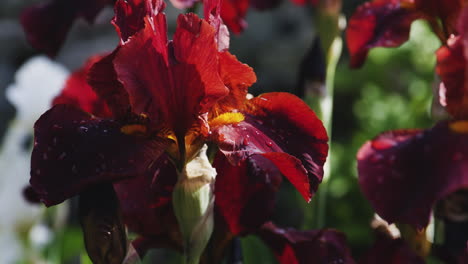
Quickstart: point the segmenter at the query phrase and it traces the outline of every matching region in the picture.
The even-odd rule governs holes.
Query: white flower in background
[[[0,145],[0,231],[0,263],[10,264],[21,258],[24,254],[18,231],[24,232],[29,230],[32,225],[36,223],[43,209],[39,206],[30,204],[24,200],[22,193],[24,188],[29,182],[31,148],[24,145],[28,138],[32,138],[34,122],[49,108],[52,100],[62,89],[69,74],[67,69],[45,57],[41,56],[28,60],[17,72],[15,76],[15,82],[6,89],[6,97],[16,109],[16,115],[5,134]]]

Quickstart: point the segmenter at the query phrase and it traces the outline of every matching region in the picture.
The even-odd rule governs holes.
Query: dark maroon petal
[[[218,99],[226,95],[228,91],[219,75],[218,52],[215,40],[215,31],[206,21],[199,19],[195,14],[179,15],[178,24],[174,37],[174,41],[168,46],[164,14],[160,13],[153,20],[146,19],[147,22],[145,28],[133,36],[125,45],[121,46],[114,60],[114,64],[118,78],[123,84],[128,93],[133,112],[138,114],[145,113],[155,122],[162,123],[175,132],[177,137],[185,135],[188,129],[195,123],[198,116],[208,111]]]
[[[58,0],[49,0],[37,4],[24,10],[21,16],[21,21],[28,40],[34,48],[51,56],[55,56],[63,43],[70,28],[75,19],[79,17],[83,17],[91,24],[96,16],[107,4],[112,4],[114,0],[72,0],[68,1]]]
[[[92,65],[102,57],[100,55],[89,58],[82,68],[74,72],[68,79],[64,88],[58,96],[54,98],[52,105],[63,104],[67,104],[72,105],[84,111],[100,117],[109,117],[112,115],[105,101],[99,98],[93,90],[88,84],[86,78],[89,71]]]
[[[358,161],[359,183],[364,194],[379,215],[389,222],[396,222],[409,224],[417,228],[424,228],[428,223],[431,209],[438,200],[457,190],[468,186],[468,125],[466,121],[442,122],[430,129],[423,131],[395,131],[387,132],[364,144],[359,151],[357,157]]]
[[[218,143],[219,148],[233,164],[237,164],[243,160],[254,154],[261,154],[275,164],[284,176],[290,180],[307,201],[312,197],[323,177],[323,166],[328,152],[327,135],[322,123],[305,103],[295,96],[287,93],[267,93],[248,101],[244,112],[245,120],[237,124],[224,125],[212,128],[213,140]]]
[[[109,182],[128,177],[137,176],[145,172],[153,161],[157,159],[163,152],[167,143],[160,139],[152,139],[142,135],[128,135],[121,132],[122,124],[112,120],[98,119],[71,106],[65,105],[57,105],[42,115],[35,125],[35,141],[31,161],[31,178],[30,183],[42,201],[48,206],[54,205],[67,199],[94,185],[105,182]]]
[[[313,230],[301,231],[290,228],[280,228],[270,222],[264,225],[257,233],[262,239],[273,251],[279,262],[283,264],[300,264],[321,263],[325,264],[334,263],[339,263],[348,264],[355,263],[351,256],[344,234],[334,230]]]
[[[213,164],[216,169],[217,173],[215,184],[215,209],[223,218],[229,228],[230,232],[235,235],[248,233],[257,229],[270,218],[275,204],[275,197],[281,183],[281,175],[276,167],[267,159],[260,155],[253,155],[236,166],[230,164],[223,154],[218,153]]]
[[[373,264],[377,263],[382,264],[424,264],[425,262],[420,256],[416,254],[404,240],[400,238],[394,239],[390,237],[383,234],[378,234],[375,241],[373,246],[369,250],[358,262],[360,264]]]
[[[350,19],[346,33],[347,43],[351,58],[350,67],[360,67],[364,62],[370,49],[376,47],[397,47],[408,40],[411,23],[415,20],[423,17],[423,13],[415,9],[407,8],[403,5],[401,0],[376,0],[365,3],[358,8]]]
[[[180,246],[181,238],[178,229],[177,221],[173,213],[172,200],[172,191],[177,180],[177,175],[175,167],[166,155],[163,155],[152,165],[150,170],[144,175],[116,182],[114,186],[119,199],[125,223],[131,231],[144,238],[145,244],[134,248],[145,253],[149,246],[154,247],[173,246],[177,249],[176,245]]]
[[[246,28],[247,24],[244,19],[248,10],[250,1],[248,0],[223,0],[221,3],[221,15],[222,19],[227,26],[232,32],[236,33],[240,33]]]
[[[98,61],[92,65],[88,71],[87,77],[87,81],[92,88],[92,89],[108,106],[114,117],[118,117],[123,116],[129,112],[130,108],[129,96],[117,78],[113,63],[115,56],[119,49],[118,47],[115,51],[108,55],[103,57]]]

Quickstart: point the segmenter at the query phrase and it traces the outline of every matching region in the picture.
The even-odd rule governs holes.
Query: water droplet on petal
[[[271,141],[267,141],[266,144],[268,147],[272,147],[273,145],[273,143]]]

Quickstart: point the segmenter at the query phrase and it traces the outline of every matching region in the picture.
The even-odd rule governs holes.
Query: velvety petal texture
[[[151,163],[159,157],[163,152],[167,142],[161,139],[154,139],[141,135],[130,135],[122,132],[123,125],[116,121],[96,118],[69,105],[57,105],[42,115],[35,125],[35,131],[34,148],[31,159],[31,178],[30,183],[41,200],[48,206],[57,204],[79,193],[89,187],[100,183],[109,182],[128,177],[132,177],[146,173]]]
[[[425,262],[422,258],[415,253],[404,240],[400,238],[394,239],[383,234],[378,234],[376,240],[373,245],[359,261],[358,264],[373,264],[377,263],[382,264],[424,264]]]
[[[105,101],[99,98],[87,82],[87,75],[92,65],[97,61],[101,59],[101,56],[95,56],[87,60],[87,61],[82,68],[74,72],[67,80],[65,86],[59,95],[55,97],[52,103],[53,105],[64,104],[72,105],[83,110],[84,111],[100,117],[110,117],[111,113]]]
[[[142,257],[148,248],[167,247],[177,249],[182,249],[182,240],[172,206],[172,191],[177,180],[177,175],[175,167],[169,159],[167,155],[162,155],[159,159],[152,164],[146,174],[141,176],[127,179],[114,183],[114,188],[119,199],[124,221],[130,231],[137,233],[140,237],[138,241],[134,245],[136,250],[140,252]]]
[[[348,49],[350,53],[351,59],[350,63],[351,67],[360,67],[364,62],[370,49],[376,47],[395,47],[400,45],[408,40],[411,23],[415,20],[423,17],[422,13],[405,5],[406,0],[374,0],[363,4],[359,6],[350,19],[346,33],[347,43]]]
[[[177,138],[182,137],[195,122],[198,116],[209,110],[216,100],[226,95],[228,90],[223,83],[218,73],[218,52],[215,40],[215,31],[207,22],[192,14],[179,16],[173,42],[168,43],[164,13],[158,13],[154,19],[145,18],[145,28],[137,33],[124,45],[120,47],[114,60],[114,67],[118,78],[128,93],[133,112],[147,114],[154,122],[163,123],[176,134]]]
[[[296,96],[286,93],[267,93],[248,101],[242,113],[245,117],[243,121],[233,124],[220,125],[212,128],[212,138],[232,164],[237,164],[254,154],[259,154],[271,161],[279,170],[298,190],[308,202],[323,178],[323,165],[326,159],[328,151],[328,137],[324,127],[313,111],[301,100]]]
[[[215,183],[215,209],[227,224],[230,232],[235,235],[244,234],[252,232],[257,229],[271,217],[275,203],[275,197],[282,180],[281,174],[271,161],[261,155],[253,155],[236,166],[231,165],[222,153],[218,153],[213,164],[218,174]]]
[[[86,19],[88,23],[92,23],[97,14],[107,5],[113,4],[115,0],[72,0],[68,1],[58,0],[47,0],[25,9],[21,15],[21,21],[28,40],[34,48],[51,56],[55,56],[63,43],[75,19],[80,18]]]
[[[384,133],[372,140],[365,143],[359,151],[357,156],[358,162],[359,182],[361,189],[376,211],[382,218],[389,222],[407,223],[417,228],[422,228],[428,225],[430,213],[436,201],[457,190],[468,186],[468,122],[464,121],[440,122],[434,127],[428,130],[394,131]]]
[[[437,63],[436,70],[442,81],[439,92],[441,106],[445,106],[448,113],[449,113],[456,118],[468,118],[468,89],[467,70],[468,46],[468,28],[466,28],[466,24],[468,21],[468,9],[465,8],[458,22],[458,30],[461,34],[458,36],[453,36],[447,41],[447,45],[443,46],[436,52],[437,58]]]
[[[313,230],[301,231],[290,228],[280,228],[270,222],[264,225],[257,233],[262,239],[273,251],[278,261],[282,264],[303,264],[318,263],[322,264],[337,263],[350,264],[355,263],[352,257],[345,238],[344,234],[334,230]]]

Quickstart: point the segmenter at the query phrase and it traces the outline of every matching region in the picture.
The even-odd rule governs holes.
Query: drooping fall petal
[[[136,233],[141,237],[134,246],[136,250],[143,255],[149,248],[168,247],[178,249],[182,249],[182,239],[173,210],[171,199],[172,199],[172,191],[177,180],[177,175],[175,167],[166,155],[162,155],[158,160],[151,165],[151,169],[143,176],[122,180],[113,184],[119,200],[125,223],[131,231]]]
[[[370,49],[376,47],[396,47],[407,41],[409,37],[411,23],[415,20],[423,17],[423,13],[418,10],[404,6],[405,0],[373,0],[375,1],[367,2],[360,6],[358,8],[350,19],[346,33],[347,44],[351,57],[350,67],[360,67],[364,62]]]
[[[159,157],[163,152],[167,142],[161,139],[154,139],[141,135],[135,135],[124,133],[124,125],[112,120],[98,119],[69,105],[57,105],[42,115],[35,125],[35,139],[31,162],[31,178],[30,183],[42,201],[48,206],[54,205],[67,199],[96,184],[112,181],[128,177],[133,177],[145,173],[151,163]]]
[[[431,210],[438,200],[457,190],[468,186],[468,123],[464,121],[454,121],[452,122],[441,122],[429,130],[395,131],[387,132],[364,144],[359,151],[357,157],[358,161],[359,181],[361,189],[376,211],[382,218],[389,222],[396,222],[409,224],[417,228],[424,228],[428,223]]]
[[[49,0],[37,4],[24,10],[21,16],[21,21],[28,40],[34,48],[45,53],[50,56],[55,56],[63,43],[75,19],[82,17],[88,21],[88,23],[92,23],[97,14],[107,5],[113,4],[114,0],[73,0],[69,1],[55,0]]]
[[[222,153],[218,153],[213,164],[218,174],[215,183],[215,209],[223,218],[229,228],[230,232],[235,235],[251,232],[257,229],[270,218],[274,207],[276,194],[282,181],[281,175],[276,167],[267,159],[260,155],[253,155],[236,166],[231,165]]]
[[[290,228],[280,228],[270,222],[265,224],[257,233],[267,245],[271,248],[279,262],[283,264],[298,264],[321,263],[337,263],[350,264],[355,263],[348,248],[345,236],[340,232],[333,230],[313,230],[301,231]]]
[[[298,190],[303,196],[305,200],[309,201],[322,179],[323,175],[323,165],[326,159],[328,150],[328,139],[326,131],[321,122],[310,108],[301,100],[293,95],[285,93],[267,93],[248,101],[246,107],[242,112],[244,117],[242,122],[220,125],[212,127],[212,138],[218,145],[220,149],[233,164],[237,164],[254,154],[260,154],[271,161],[280,171]]]
[[[59,95],[53,99],[52,105],[63,104],[67,104],[72,105],[84,111],[100,117],[109,117],[112,115],[106,103],[102,99],[101,100],[87,83],[87,75],[92,65],[102,57],[100,56],[95,56],[87,60],[87,61],[83,67],[72,74],[66,82],[65,86]]]
[[[114,60],[114,67],[119,79],[128,93],[133,112],[138,114],[145,113],[153,120],[164,123],[179,136],[185,134],[199,115],[207,111],[214,104],[216,100],[226,95],[229,91],[224,85],[218,73],[218,52],[214,37],[215,33],[213,28],[205,21],[200,19],[194,14],[180,15],[178,19],[178,26],[174,36],[174,41],[168,45],[164,14],[159,13],[155,19],[159,19],[158,23],[153,23],[146,17],[145,28],[136,34],[123,46],[118,51]]]
[[[382,264],[424,264],[425,262],[421,257],[417,255],[403,239],[399,238],[394,238],[394,239],[383,234],[377,234],[376,239],[373,245],[359,261],[358,264],[373,264],[377,263]]]

